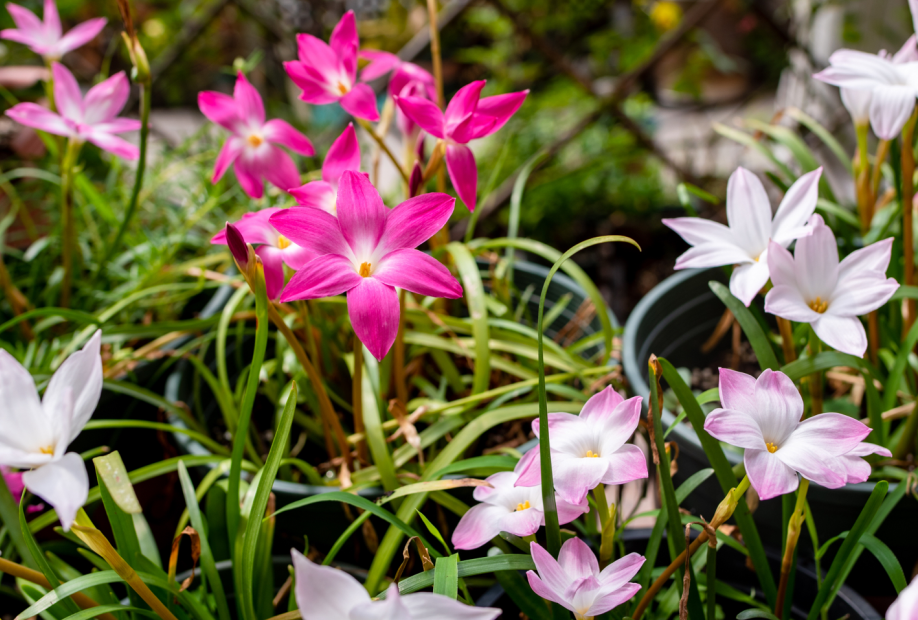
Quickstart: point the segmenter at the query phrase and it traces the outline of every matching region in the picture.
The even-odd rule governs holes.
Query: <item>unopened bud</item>
[[[418,195],[420,189],[423,182],[423,172],[421,168],[420,163],[416,161],[414,164],[409,180],[409,198],[412,198]]]
[[[734,496],[735,489],[731,489],[726,496],[718,506],[714,516],[710,523],[711,526],[715,529],[726,522],[733,514],[738,504],[738,500]]]
[[[148,59],[143,48],[136,37],[131,37],[127,32],[122,32],[122,37],[128,50],[133,67],[131,74],[132,80],[136,83],[148,84],[151,80],[151,73]]]
[[[242,235],[235,226],[228,222],[226,224],[226,238],[227,244],[236,263],[240,271],[244,273],[248,273],[249,261],[249,252],[248,247]]]
[[[425,138],[421,134],[416,141],[416,156],[418,161],[424,161],[426,152],[425,145]]]

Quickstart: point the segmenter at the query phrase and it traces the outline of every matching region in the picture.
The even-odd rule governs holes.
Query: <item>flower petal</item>
[[[899,84],[899,76],[893,63],[874,54],[845,49],[835,51],[829,58],[830,66],[813,76],[815,79],[838,86],[858,90],[872,90],[878,86]]]
[[[624,398],[610,385],[605,388],[588,399],[581,410],[580,415],[580,419],[597,421],[605,419],[613,414],[618,406],[624,402]]]
[[[432,192],[412,198],[401,203],[389,212],[384,233],[379,244],[381,252],[404,248],[415,248],[427,240],[446,225],[454,211],[455,199],[447,194]]]
[[[332,91],[332,86],[328,81],[330,77],[318,69],[321,65],[311,65],[306,62],[294,61],[289,61],[284,63],[285,70],[291,79],[302,91],[300,97],[302,101],[318,105],[328,104],[340,100],[341,96],[337,91]],[[301,57],[302,55],[303,41],[302,37],[310,37],[328,49],[326,44],[309,35],[297,34]]]
[[[22,125],[51,133],[56,135],[69,136],[75,133],[74,128],[61,116],[37,104],[28,102],[18,104],[6,110],[6,115]]]
[[[94,125],[99,123],[113,120],[123,108],[126,103],[130,93],[130,85],[126,74],[121,71],[89,89],[83,102],[84,111],[83,122]]]
[[[756,379],[754,395],[756,403],[756,410],[747,413],[751,414],[761,430],[762,436],[766,442],[771,442],[781,445],[791,434],[803,416],[804,407],[803,400],[791,379],[784,373],[767,369]]]
[[[488,543],[500,533],[499,525],[502,519],[507,513],[507,509],[494,505],[481,503],[474,506],[463,515],[453,533],[451,541],[455,549],[469,550],[478,548]]]
[[[376,359],[380,361],[385,357],[395,340],[398,331],[399,315],[400,311],[398,295],[394,288],[372,277],[368,277],[348,292],[347,300],[349,316],[356,335]]]
[[[631,444],[625,444],[609,455],[604,448],[602,458],[593,460],[605,460],[608,464],[608,468],[601,482],[607,485],[619,485],[649,477],[648,473],[646,456],[638,446]]]
[[[872,95],[870,90],[858,90],[847,88],[840,88],[840,97],[843,104],[850,114],[855,125],[865,125],[869,123],[869,112]]]
[[[25,486],[29,491],[49,504],[55,509],[64,531],[69,531],[78,511],[88,499],[89,481],[85,466],[79,454],[71,452],[65,454],[61,458],[24,473],[22,479]]]
[[[66,118],[78,122],[82,122],[84,110],[82,94],[78,84],[71,72],[59,62],[53,62],[52,67],[52,74],[54,81],[54,92],[55,104],[59,113]]]
[[[774,286],[786,286],[797,287],[796,274],[796,264],[793,255],[786,249],[779,244],[771,241],[767,253],[767,261],[771,280]]]
[[[394,251],[386,255],[374,269],[373,277],[388,285],[398,287],[417,294],[433,297],[456,299],[463,297],[463,289],[458,281],[443,264],[429,255],[414,249],[407,248]]]
[[[230,136],[223,145],[216,159],[213,174],[211,180],[213,184],[217,183],[223,176],[230,165],[233,164],[242,152],[245,144],[244,140],[235,136]]]
[[[747,413],[728,409],[716,409],[706,416],[704,427],[705,431],[718,440],[738,447],[765,451],[766,447],[762,431],[754,418]]]
[[[538,543],[532,542],[530,545],[531,556],[538,572],[538,576],[549,591],[551,591],[555,598],[549,598],[540,593],[538,593],[546,599],[564,603],[558,599],[558,594],[565,592],[572,581],[571,576],[566,573],[556,559]],[[531,577],[529,582],[532,583]]]
[[[139,157],[139,148],[123,139],[108,133],[101,131],[91,131],[86,137],[87,140],[102,149],[124,159],[131,160],[137,160]]]
[[[333,185],[337,184],[344,171],[349,170],[359,170],[361,165],[361,154],[358,140],[354,126],[351,122],[334,142],[329,149],[322,167],[322,180]]]
[[[471,212],[475,210],[477,199],[477,166],[472,151],[467,146],[459,144],[449,144],[446,149],[446,166],[453,185],[457,193]]]
[[[327,620],[331,618],[348,618],[350,612],[353,607],[371,600],[368,593],[358,581],[345,572],[334,568],[313,563],[294,548],[291,552],[295,576],[294,596],[304,620]]]
[[[749,375],[726,368],[719,368],[719,397],[724,409],[731,409],[743,413],[747,413],[756,409],[755,398],[755,378]]]
[[[388,210],[383,203],[376,189],[364,175],[353,171],[344,171],[338,186],[337,211],[342,233],[357,257],[364,261],[364,256],[369,257],[377,247],[386,228]]]
[[[244,192],[252,198],[258,199],[262,197],[264,192],[263,184],[260,175],[260,168],[255,160],[243,149],[239,156],[234,162],[234,172]]]
[[[588,617],[594,617],[605,613],[629,600],[641,590],[641,585],[634,583],[627,583],[620,588],[611,592],[601,591],[587,611]]]
[[[844,283],[846,279],[870,271],[878,271],[885,274],[890,262],[893,242],[893,238],[889,237],[852,252],[840,262],[838,276],[840,282]]]
[[[850,276],[844,281],[839,281],[826,313],[842,317],[851,316],[861,316],[881,307],[892,297],[899,287],[898,281],[894,278],[886,278],[882,272],[875,271],[862,273],[858,275]]]
[[[544,599],[561,605],[570,610],[571,605],[562,599],[563,589],[561,592],[557,592],[546,585],[540,578],[535,571],[529,570],[526,575],[531,588],[537,595]],[[910,620],[908,616],[903,616],[906,620]]]
[[[379,50],[362,50],[358,53],[359,57],[371,61],[361,70],[360,79],[365,82],[369,82],[385,75],[403,63],[397,55],[388,52]]]
[[[730,228],[720,223],[698,217],[683,217],[681,218],[665,218],[660,221],[681,236],[686,242],[693,246],[708,244],[721,244],[735,247],[733,233]]]
[[[734,233],[737,245],[746,250],[751,257],[755,258],[765,251],[772,231],[772,215],[770,202],[761,181],[755,175],[744,168],[740,167],[729,177],[727,191],[727,218],[731,229]]]
[[[758,262],[743,264],[735,267],[730,279],[730,291],[748,307],[759,292],[768,283],[769,275],[767,257],[763,256]]]
[[[838,488],[845,485],[847,476],[845,468],[827,451],[792,439],[774,453],[784,464],[797,471],[806,478],[828,488]]]
[[[558,514],[559,524],[563,525],[573,521],[582,515],[589,512],[589,505],[586,498],[579,504],[569,502],[560,497],[556,496],[556,505]]]
[[[356,76],[357,53],[359,46],[359,40],[354,12],[349,10],[342,17],[334,28],[330,36],[329,45],[345,68],[352,81]]]
[[[474,135],[473,139],[480,138],[494,133],[503,127],[506,123],[516,112],[521,106],[527,97],[529,90],[511,93],[483,98],[479,100],[477,106],[475,116],[489,116],[494,118],[495,122],[484,135]]]
[[[332,215],[336,214],[336,201],[337,193],[330,183],[323,181],[313,181],[296,188],[289,189],[289,193],[296,199],[298,205],[320,209]]]
[[[287,122],[281,119],[273,119],[266,122],[263,127],[263,138],[269,142],[285,146],[296,153],[306,156],[313,156],[315,152],[314,148],[309,139]]]
[[[61,414],[70,407],[65,404],[65,390],[71,390],[72,408],[69,442],[75,439],[92,416],[101,397],[103,378],[100,350],[101,338],[101,330],[97,330],[81,350],[70,355],[60,366],[51,378],[44,394],[42,404],[44,410],[49,419]]]
[[[790,439],[790,443],[799,443],[803,446],[814,446],[824,450],[834,456],[838,456],[848,453],[858,447],[861,443],[870,433],[870,428],[861,422],[846,415],[835,413],[823,413],[802,421],[797,427]]]
[[[475,113],[480,96],[481,91],[487,83],[483,80],[478,80],[464,86],[457,91],[448,104],[444,114],[446,135],[450,136],[453,130],[470,116]]]
[[[284,251],[269,245],[262,245],[255,249],[255,253],[260,257],[264,266],[264,274],[268,299],[272,300],[276,300],[281,292],[284,288],[285,280],[282,256]]]
[[[403,606],[411,614],[404,619],[409,620],[424,620],[428,619],[445,620],[494,620],[501,615],[502,609],[466,605],[443,595],[427,592],[418,592],[401,598]]]
[[[63,55],[81,47],[95,38],[103,29],[108,21],[104,18],[92,18],[74,27],[61,37],[57,44],[57,48],[60,54]]]
[[[867,339],[865,330],[860,320],[856,317],[847,317],[826,313],[820,316],[812,325],[816,334],[823,342],[839,351],[860,357],[867,351]]]
[[[746,449],[744,457],[746,471],[752,485],[762,500],[765,500],[792,492],[798,488],[798,480],[795,471],[776,456],[776,453],[771,453],[766,450],[756,450]]]
[[[570,579],[574,580],[598,576],[600,571],[598,562],[592,550],[580,539],[575,537],[569,539],[562,545],[558,557],[559,566]]]
[[[646,560],[643,556],[637,553],[630,553],[609,565],[600,573],[599,578],[600,582],[605,589],[616,589],[628,582],[636,575]]]
[[[705,267],[716,267],[737,264],[751,264],[751,260],[745,251],[733,244],[715,243],[705,243],[691,248],[678,257],[675,265],[676,269],[698,268]]]
[[[625,444],[631,437],[637,428],[640,418],[642,407],[642,397],[636,396],[619,403],[609,411],[601,418],[589,418],[601,435],[603,454],[614,451]]]
[[[518,475],[514,486],[526,487],[541,485],[541,468],[539,447],[536,446],[525,453],[518,462],[514,470]]]
[[[442,139],[445,137],[444,130],[444,121],[443,114],[437,106],[433,102],[421,97],[399,97],[394,98],[400,110],[423,129],[423,130],[436,138]]]
[[[279,147],[268,144],[262,146],[254,165],[257,173],[263,176],[273,185],[284,191],[301,186],[301,179],[296,166],[289,154]]]
[[[355,270],[352,262],[343,256],[332,254],[325,254],[314,259],[292,277],[281,297],[282,302],[301,299],[314,299],[339,295],[360,286],[367,278],[362,278]]]
[[[544,522],[544,514],[541,509],[534,506],[526,509],[509,512],[505,512],[498,525],[499,529],[520,537],[530,536],[536,533]]]
[[[231,131],[235,131],[239,121],[235,100],[230,96],[223,93],[212,91],[203,91],[198,93],[198,103],[200,111],[211,121]]]
[[[791,321],[811,323],[819,319],[821,315],[812,309],[803,298],[800,292],[795,286],[777,285],[767,293],[765,301],[765,311],[769,313]]]
[[[50,39],[60,39],[62,32],[61,22],[56,4],[56,0],[45,0],[43,10],[43,20],[46,35],[50,35]]]
[[[350,257],[351,251],[342,233],[338,219],[332,215],[320,209],[311,207],[298,207],[289,209],[283,209],[270,217],[269,222],[277,231],[298,245],[314,252],[318,255],[331,254],[338,254]]]
[[[44,23],[36,14],[22,6],[12,3],[7,3],[6,7],[18,29],[24,33],[33,36],[43,34],[44,28]]]
[[[379,113],[377,107],[375,91],[367,85],[362,83],[358,83],[353,86],[348,93],[341,98],[340,103],[343,109],[356,118],[363,119],[374,122],[379,120]]]
[[[270,218],[275,214],[285,210],[281,208],[269,208],[252,213],[245,213],[241,220],[237,221],[234,226],[244,239],[245,243],[276,245],[278,240],[278,232],[269,222]],[[219,231],[212,239],[210,243],[226,245],[226,229]]]
[[[235,101],[237,110],[241,121],[254,128],[261,128],[265,122],[265,112],[263,102],[261,96],[255,88],[247,79],[244,73],[240,71],[237,75],[237,79],[235,84],[233,97]]]
[[[873,88],[870,106],[870,115],[871,125],[877,137],[886,140],[895,139],[901,132],[916,104],[916,92],[913,86],[884,85]]]
[[[385,597],[371,602],[357,604],[351,610],[347,620],[411,620],[412,616],[404,605],[405,597],[400,596],[399,589],[397,583],[391,583],[385,593]],[[451,600],[447,597],[442,597]]]
[[[606,476],[609,469],[609,463],[605,458],[575,457],[565,457],[553,454],[552,463],[555,487],[558,495],[567,501],[574,503],[580,503],[592,489],[599,485]]]
[[[776,212],[772,221],[770,237],[774,242],[786,247],[793,240],[801,236],[801,230],[815,210],[818,195],[819,183],[823,167],[819,168],[800,177],[787,191]]]
[[[17,360],[5,350],[0,349],[0,400],[4,405],[0,411],[0,451],[4,445],[26,452],[39,452],[41,448],[53,443],[52,428],[43,411],[32,376]],[[20,467],[15,462],[4,462],[5,465]]]

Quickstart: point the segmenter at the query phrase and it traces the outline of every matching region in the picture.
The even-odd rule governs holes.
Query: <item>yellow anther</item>
[[[531,508],[531,504],[528,500],[523,503],[518,503],[516,509],[516,511],[520,511],[525,510]]]
[[[766,442],[766,447],[769,452],[769,453],[773,453],[777,451],[778,447],[775,443],[770,442]]]
[[[359,271],[359,275],[365,278],[371,276],[371,264],[368,262],[363,262],[360,266]]]
[[[261,145],[263,140],[260,136],[253,134],[248,136],[247,140],[252,147],[257,147]]]
[[[600,455],[598,453],[594,453],[592,450],[588,450],[585,455],[585,457],[590,458],[598,458]]]
[[[53,455],[54,453],[54,448],[51,446],[40,447],[40,452],[43,454]]]
[[[815,299],[808,304],[811,309],[820,314],[825,313],[828,307],[828,302],[821,299],[818,295]]]
[[[277,249],[285,249],[291,246],[292,242],[288,239],[282,235],[280,235],[277,240]]]
[[[348,93],[349,91],[348,87],[343,83],[339,81],[337,85],[340,94],[344,95]]]

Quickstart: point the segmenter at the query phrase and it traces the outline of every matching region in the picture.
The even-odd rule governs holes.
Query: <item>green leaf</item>
[[[112,604],[108,605],[102,605],[84,610],[69,616],[64,620],[88,620],[99,616],[106,613],[131,612],[132,614],[159,620],[160,616],[151,610],[135,607],[128,607],[118,604]]]
[[[493,557],[477,558],[458,562],[457,569],[457,577],[461,578],[504,571],[536,570],[536,568],[530,556],[521,554],[502,554]],[[401,580],[398,585],[401,594],[406,594],[418,591],[434,585],[434,571],[426,571]]]
[[[100,325],[104,322],[90,314],[81,311],[63,308],[47,307],[27,311],[7,321],[0,325],[0,334],[23,321],[29,321],[35,318],[51,316],[63,318],[74,322],[85,323],[91,323],[96,325]]]
[[[25,517],[25,506],[20,502],[18,514],[20,530],[24,533],[24,538],[32,558],[48,581],[52,588],[60,587],[61,582],[57,574],[50,565],[48,561],[34,537],[28,528],[28,524]],[[75,613],[79,611],[79,608],[74,601],[69,598],[61,602],[67,613]]]
[[[418,509],[417,513],[428,530],[443,546],[443,547],[448,555],[450,552],[450,548],[439,531],[429,519]]]
[[[101,483],[99,487],[108,492],[110,498],[125,514],[138,514],[142,512],[141,506],[129,479],[127,470],[117,450],[107,455],[97,457],[92,460]]]
[[[738,322],[755,353],[762,370],[769,369],[776,370],[780,367],[771,344],[761,326],[749,310],[742,302],[731,294],[728,288],[719,282],[711,281],[708,286],[723,302],[731,311]]]
[[[714,474],[714,468],[705,468],[695,473],[683,482],[675,492],[675,498],[680,506],[693,491],[712,475]]]
[[[746,133],[719,123],[713,123],[713,128],[717,133],[727,138],[752,149],[756,151],[768,159],[777,168],[784,174],[786,179],[794,179],[795,176],[788,166],[781,161],[777,157],[765,144]]]
[[[466,478],[467,479],[458,479],[436,480],[420,482],[400,487],[394,491],[380,498],[377,503],[381,505],[398,498],[418,493],[426,493],[457,488],[469,487],[490,486],[490,484],[483,480]]]
[[[897,592],[901,592],[908,584],[903,570],[895,555],[887,545],[871,534],[865,531],[861,536],[860,543],[864,548],[871,552],[884,568]],[[816,555],[817,559],[823,557],[833,543],[847,538],[850,532],[846,531],[831,539],[821,546]]]
[[[748,620],[758,618],[762,618],[768,620],[779,620],[773,613],[759,609],[747,609],[737,615],[737,620]]]
[[[363,367],[361,389],[364,431],[370,451],[384,489],[389,492],[396,490],[399,486],[396,469],[383,428],[384,415],[387,410],[386,403],[378,396],[382,393],[380,382],[379,363],[361,343],[358,349],[363,356]]]
[[[430,476],[431,480],[437,480],[448,474],[453,474],[475,469],[481,469],[492,468],[503,471],[512,471],[519,459],[508,456],[502,456],[488,455],[484,456],[474,457],[453,463],[448,466],[441,469]]]
[[[434,594],[439,594],[447,596],[455,600],[458,596],[458,555],[454,554],[449,556],[436,558],[433,589]]]
[[[838,205],[823,198],[818,198],[816,207],[818,211],[834,216],[855,228],[859,228],[860,224],[856,215],[850,211]]]
[[[140,420],[112,420],[90,419],[83,430],[89,430],[111,428],[138,428],[184,434],[202,445],[215,454],[229,456],[229,450],[206,435],[187,428],[170,424]]]
[[[791,107],[784,110],[786,114],[803,125],[821,140],[833,153],[844,166],[851,175],[853,172],[852,159],[834,136],[824,127],[813,118],[797,108]]]
[[[533,592],[526,578],[517,571],[497,571],[494,575],[498,582],[510,598],[530,620],[553,620],[546,601]]]
[[[21,527],[19,514],[20,510],[15,499],[10,492],[4,477],[0,474],[0,519],[11,539],[17,552],[28,568],[38,569],[38,564],[31,558],[30,547],[26,542],[24,531]]]
[[[480,273],[476,262],[467,246],[458,242],[451,242],[446,247],[456,264],[465,294],[471,319],[476,353],[473,374],[472,394],[477,394],[485,391],[489,388],[491,371],[490,358],[490,330],[485,295]]]

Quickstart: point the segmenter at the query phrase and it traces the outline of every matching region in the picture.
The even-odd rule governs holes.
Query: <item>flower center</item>
[[[263,141],[261,137],[255,134],[250,134],[247,139],[248,143],[253,147],[257,147],[261,145]]]
[[[820,314],[825,313],[828,307],[828,301],[823,301],[819,295],[815,299],[808,304],[811,309]]]
[[[591,450],[587,450],[586,455],[585,453],[585,458],[598,458],[600,455],[597,453],[595,453]]]
[[[516,507],[515,511],[522,511],[531,508],[531,503],[527,500],[523,503],[518,503]]]
[[[51,446],[45,446],[40,448],[40,453],[49,455],[53,455],[54,453],[54,448]]]
[[[346,95],[349,91],[348,87],[342,82],[340,80],[337,85],[337,87],[341,95]]]
[[[277,240],[276,245],[278,249],[285,249],[291,246],[292,242],[284,236],[280,235]]]
[[[367,262],[363,262],[359,268],[359,275],[365,278],[371,276],[371,267],[372,269],[371,263]]]
[[[766,447],[769,453],[774,453],[778,450],[778,446],[774,443],[770,442],[766,442]]]

